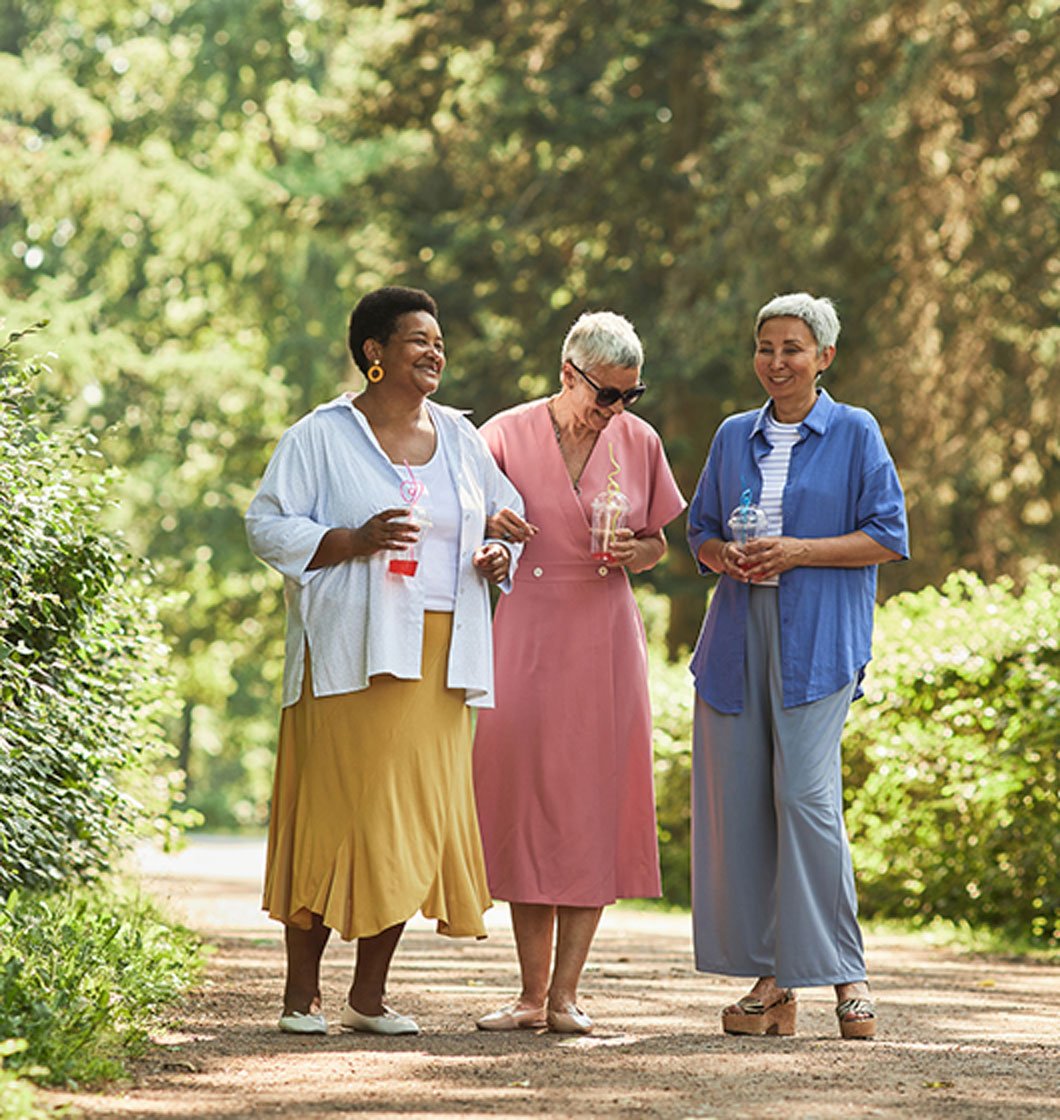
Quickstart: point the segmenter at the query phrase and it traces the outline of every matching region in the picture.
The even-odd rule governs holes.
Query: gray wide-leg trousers
[[[855,686],[853,681],[828,697],[793,708],[783,708],[777,588],[751,588],[748,619],[744,705],[740,715],[722,714],[697,696],[694,723],[692,811],[692,875],[695,958],[699,971],[739,976],[774,976],[782,987],[831,985],[865,980],[866,974],[851,861],[842,812],[841,733]]]

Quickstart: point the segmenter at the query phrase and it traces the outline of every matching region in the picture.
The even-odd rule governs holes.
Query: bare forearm
[[[313,570],[333,566],[349,560],[363,558],[383,550],[403,550],[416,541],[419,531],[418,525],[408,519],[409,511],[399,507],[382,511],[357,528],[333,528],[326,532],[306,569]]]
[[[700,545],[698,559],[711,570],[745,582],[755,582],[773,578],[793,568],[809,567],[858,568],[900,559],[899,554],[877,543],[861,530],[848,534],[825,538],[767,537],[754,540],[742,547],[733,542],[714,538]]]
[[[697,555],[698,560],[705,566],[715,572],[722,573],[726,571],[726,565],[723,555],[723,550],[727,544],[732,543],[718,538],[710,538],[700,546]]]
[[[661,529],[659,532],[649,536],[634,539],[634,557],[627,565],[630,571],[637,573],[649,570],[659,562],[667,551],[667,544],[664,533]]]
[[[863,531],[858,530],[852,533],[829,538],[789,538],[792,562],[790,567],[819,567],[856,568],[880,564],[899,559],[899,554],[879,544]]]
[[[356,530],[345,528],[333,528],[326,532],[306,569],[313,570],[333,566],[359,556],[367,555],[367,551],[357,551]]]

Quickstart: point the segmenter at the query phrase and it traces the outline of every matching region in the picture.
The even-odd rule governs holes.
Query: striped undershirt
[[[780,536],[783,532],[783,521],[782,498],[787,479],[792,448],[799,438],[800,423],[787,424],[776,421],[771,410],[767,413],[764,433],[772,449],[759,463],[762,476],[762,487],[759,503],[768,518],[768,536]],[[779,577],[762,581],[761,586],[778,586]]]

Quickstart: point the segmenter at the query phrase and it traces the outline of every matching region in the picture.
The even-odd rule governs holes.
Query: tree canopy
[[[914,558],[882,572],[884,594],[939,582],[956,566],[1021,580],[1060,544],[1060,437],[1057,432],[1060,176],[1055,169],[1060,31],[1056,1],[944,0],[608,0],[575,6],[548,0],[390,0],[353,4],[316,0],[0,0],[0,313],[12,327],[47,318],[46,345],[63,355],[52,376],[72,419],[105,433],[104,451],[126,474],[112,519],[159,570],[185,715],[173,732],[208,812],[203,773],[259,776],[239,814],[251,820],[261,807],[281,655],[279,586],[246,552],[240,518],[278,432],[354,375],[343,345],[346,314],[363,291],[390,281],[425,286],[439,299],[451,357],[440,399],[486,416],[555,385],[561,337],[581,309],[610,307],[631,317],[646,342],[644,415],[660,429],[685,492],[690,494],[717,422],[730,411],[760,403],[749,360],[753,312],[775,292],[800,288],[835,297],[845,326],[829,383],[835,396],[870,409],[880,420],[908,492]],[[668,561],[651,579],[672,598],[670,649],[692,641],[705,590],[677,538]]]

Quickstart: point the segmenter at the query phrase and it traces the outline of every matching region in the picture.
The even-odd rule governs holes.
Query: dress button
[[[533,570],[533,575],[536,577],[540,577],[543,573],[543,569],[540,567],[535,567]]]
[[[607,576],[609,571],[608,567],[603,565],[598,568],[598,574],[602,577]]]

